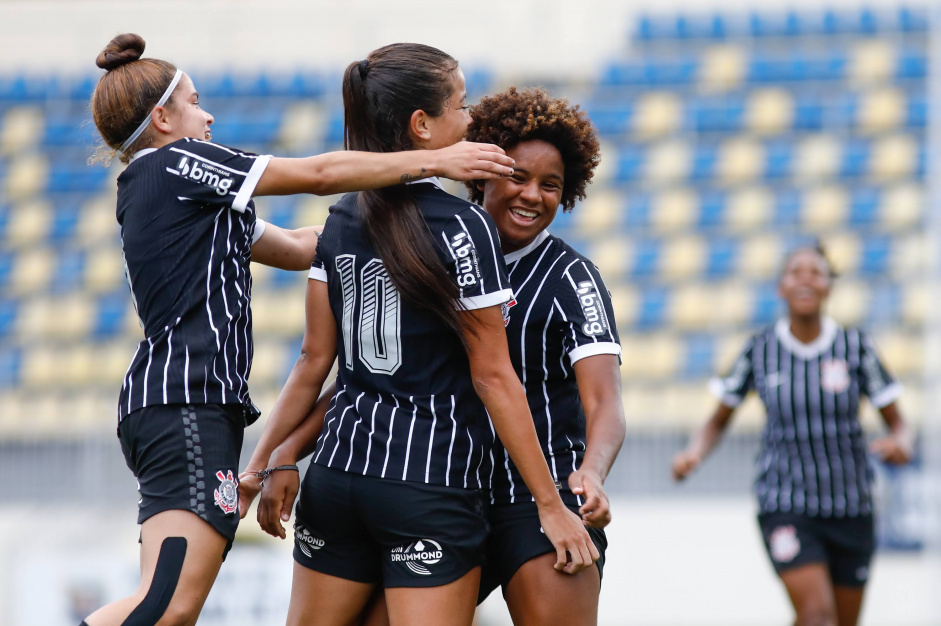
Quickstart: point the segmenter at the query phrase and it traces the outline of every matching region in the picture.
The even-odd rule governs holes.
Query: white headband
[[[158,102],[128,139],[121,146],[120,151],[124,153],[140,136],[147,128],[151,122],[153,110],[165,104],[171,95],[177,85],[183,74],[181,70],[177,69],[175,74],[169,85]]]

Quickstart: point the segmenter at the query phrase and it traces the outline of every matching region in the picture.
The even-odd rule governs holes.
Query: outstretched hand
[[[437,172],[443,177],[455,180],[462,181],[498,178],[513,175],[515,161],[506,155],[503,149],[495,145],[463,141],[441,149],[437,150],[438,162]]]
[[[897,465],[905,464],[911,461],[913,453],[910,445],[897,436],[890,435],[872,441],[869,447],[870,452],[876,455],[884,462]]]
[[[688,451],[684,451],[677,454],[674,458],[672,465],[672,473],[675,480],[680,481],[684,480],[692,471],[696,469],[701,462],[701,458],[698,454]]]
[[[284,539],[286,535],[282,523],[289,521],[292,508],[300,486],[299,472],[295,471],[275,471],[268,475],[264,482],[257,512],[257,519],[261,528],[270,535]]]
[[[240,519],[244,519],[247,514],[254,499],[262,491],[261,480],[254,471],[247,470],[239,475],[238,494],[238,501],[239,515]]]

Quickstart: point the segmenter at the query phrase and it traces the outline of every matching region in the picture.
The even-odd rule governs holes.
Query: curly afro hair
[[[465,137],[470,141],[496,144],[506,150],[528,140],[543,140],[555,146],[561,154],[565,177],[561,201],[564,211],[571,211],[576,201],[585,198],[587,187],[600,160],[600,147],[596,133],[587,115],[578,105],[570,106],[567,100],[550,98],[545,90],[539,89],[518,90],[511,86],[506,92],[483,98],[471,111],[473,120]],[[477,187],[477,181],[465,182],[472,201],[481,205],[484,193]]]

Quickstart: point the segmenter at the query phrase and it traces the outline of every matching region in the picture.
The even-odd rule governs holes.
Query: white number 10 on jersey
[[[340,255],[335,260],[340,279],[343,301],[343,313],[341,323],[345,347],[345,362],[348,369],[353,370],[353,339],[354,327],[358,329],[359,360],[373,373],[391,375],[401,366],[401,340],[400,336],[401,308],[400,296],[392,283],[381,259],[372,259],[363,267],[357,280],[355,255]],[[355,305],[359,291],[359,320],[355,320]]]

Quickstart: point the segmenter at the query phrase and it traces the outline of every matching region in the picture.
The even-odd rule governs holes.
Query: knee
[[[798,612],[795,626],[838,626],[837,618],[835,610],[831,607],[821,606],[816,607],[808,607]]]

